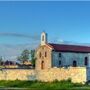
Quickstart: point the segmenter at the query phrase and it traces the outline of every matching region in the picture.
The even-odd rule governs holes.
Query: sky
[[[41,32],[44,31],[48,33],[48,35],[49,41],[53,41],[60,40],[70,41],[82,43],[90,43],[90,6],[90,2],[84,2],[82,1],[78,2],[74,2],[66,1],[68,2],[63,1],[65,2],[0,2],[0,34],[1,32],[0,39],[0,43],[11,44],[22,44],[29,43],[33,41],[34,41],[33,36],[37,36],[38,38],[39,39]],[[28,38],[11,35],[2,35],[2,33],[8,33],[12,34],[12,33],[25,35],[26,36],[31,36],[31,39],[30,37]]]
[[[10,1],[4,2],[6,1],[0,1],[0,47],[2,50],[0,51],[0,55],[6,56],[10,56],[15,57],[17,54],[18,51],[20,55],[20,51],[24,49],[22,48],[27,48],[31,49],[39,45],[40,41],[40,36],[43,31],[45,31],[48,35],[48,41],[51,42],[58,43],[66,41],[64,42],[86,43],[90,43],[90,3],[88,0],[87,2],[83,1],[56,1],[58,2],[52,1],[41,1],[43,2],[37,1],[26,1],[28,2],[23,1],[19,1],[13,2],[15,1],[9,2]],[[2,48],[7,48],[5,49]],[[13,56],[12,54],[13,51]],[[14,46],[11,46],[12,45]]]

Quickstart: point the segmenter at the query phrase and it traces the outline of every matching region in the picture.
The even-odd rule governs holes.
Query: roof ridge
[[[90,46],[85,46],[73,45],[61,44],[48,43],[48,47],[49,46],[55,50],[58,51],[71,52],[81,52],[90,53]]]
[[[61,45],[68,46],[72,46],[83,47],[90,47],[90,46],[81,45],[77,45],[69,44],[64,44],[52,43],[47,43],[51,45],[53,44],[54,45]]]

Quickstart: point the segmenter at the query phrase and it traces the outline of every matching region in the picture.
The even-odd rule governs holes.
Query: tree
[[[3,60],[2,55],[0,58],[0,66]]]
[[[24,63],[24,62],[29,60],[29,54],[30,54],[29,50],[26,49],[22,51],[21,55],[17,58],[20,62]]]
[[[17,59],[18,61],[22,62],[22,56],[18,56]]]
[[[1,55],[0,60],[1,63],[3,60]]]
[[[31,61],[33,66],[35,67],[35,63],[36,59],[35,54],[35,50],[31,50],[30,55],[31,53]]]

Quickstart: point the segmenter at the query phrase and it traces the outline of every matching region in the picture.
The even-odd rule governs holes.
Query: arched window
[[[42,41],[44,41],[44,34],[42,37]]]
[[[59,57],[61,57],[61,53],[59,53]]]
[[[77,63],[74,59],[73,63],[73,67],[76,67],[77,65]]]
[[[41,51],[39,54],[39,58],[41,58]]]
[[[88,64],[88,59],[89,58],[85,57],[84,64],[86,67]]]
[[[45,57],[47,57],[47,52],[45,52]]]
[[[59,62],[59,67],[61,64],[61,59]]]

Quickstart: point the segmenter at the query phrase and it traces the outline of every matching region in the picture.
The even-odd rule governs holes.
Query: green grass
[[[0,87],[7,87],[5,88],[9,87],[13,87],[17,88],[15,87],[20,88],[27,88],[31,90],[41,90],[39,89],[44,90],[50,90],[48,89],[53,90],[61,90],[59,89],[63,90],[61,89],[66,90],[73,90],[71,89],[78,90],[83,90],[81,89],[86,90],[90,90],[90,86],[88,85],[84,85],[75,83],[71,83],[71,81],[70,80],[64,81],[65,80],[61,81],[58,81],[56,80],[52,82],[48,82],[34,81],[18,81],[20,80],[10,81],[11,80],[7,81],[2,80],[1,82],[0,80]]]

